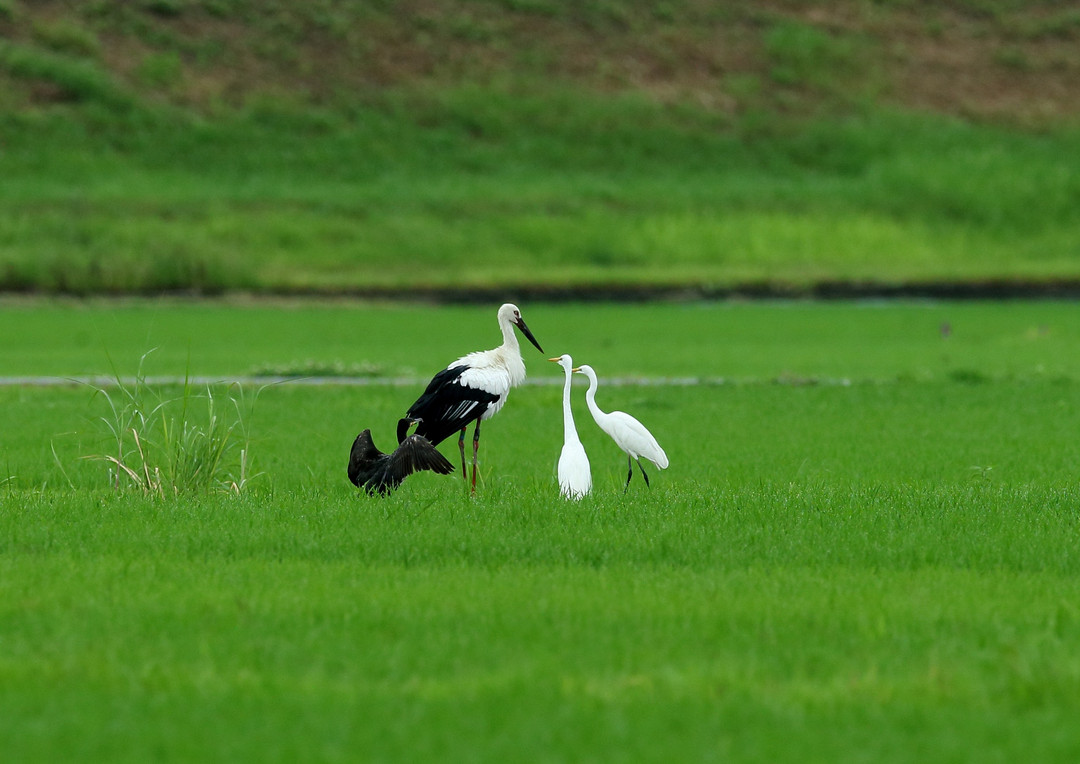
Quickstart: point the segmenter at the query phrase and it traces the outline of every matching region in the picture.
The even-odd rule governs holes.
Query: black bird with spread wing
[[[415,434],[404,439],[391,454],[382,453],[373,443],[369,429],[365,429],[355,440],[351,449],[348,467],[348,477],[356,486],[364,488],[369,494],[377,493],[384,496],[395,490],[408,475],[421,470],[430,470],[439,474],[451,474],[454,470],[453,465],[425,438]]]

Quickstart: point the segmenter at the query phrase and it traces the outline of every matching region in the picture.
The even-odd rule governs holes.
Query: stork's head
[[[501,306],[498,312],[498,317],[500,324],[512,324],[517,327],[532,344],[542,353],[543,351],[541,347],[521,317],[521,313],[517,306],[513,304],[507,303]]]

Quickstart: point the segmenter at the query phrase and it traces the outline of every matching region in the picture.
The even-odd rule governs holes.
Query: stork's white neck
[[[515,352],[520,355],[520,348],[513,324],[509,321],[500,321],[500,327],[503,338],[502,349]]]
[[[526,372],[525,365],[521,357],[520,348],[513,324],[508,320],[499,322],[503,337],[503,344],[493,351],[498,358],[500,363],[505,367],[509,376],[511,387],[519,385],[526,379]]]

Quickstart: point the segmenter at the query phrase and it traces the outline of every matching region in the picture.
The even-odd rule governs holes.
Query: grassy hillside
[[[404,289],[658,286],[716,289],[751,285],[800,289],[824,282],[1059,281],[1080,279],[1075,210],[1080,203],[1080,91],[1070,85],[1080,71],[1080,14],[1066,4],[997,1],[840,3],[556,2],[549,0],[330,3],[158,0],[121,4],[0,1],[0,288],[81,293],[180,290],[331,291],[366,292]]]

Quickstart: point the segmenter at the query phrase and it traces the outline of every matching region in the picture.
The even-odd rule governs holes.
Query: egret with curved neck
[[[589,387],[586,393],[587,406],[596,424],[613,439],[620,449],[628,455],[628,473],[625,491],[628,487],[633,474],[633,466],[636,461],[647,486],[649,486],[649,478],[641,464],[640,458],[645,458],[660,469],[666,469],[669,465],[668,457],[655,438],[636,418],[622,411],[613,411],[607,414],[599,408],[595,401],[595,395],[598,385],[597,377],[591,366],[583,365],[572,370],[581,373],[589,379]]]

